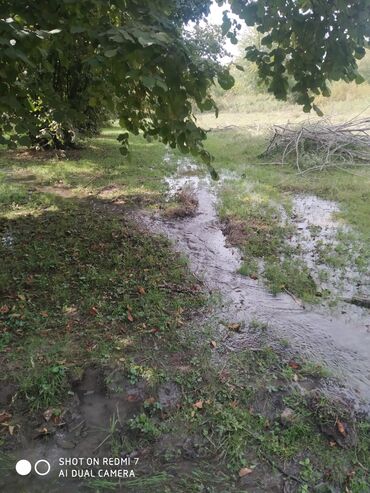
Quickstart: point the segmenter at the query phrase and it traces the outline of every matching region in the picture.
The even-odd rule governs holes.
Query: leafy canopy
[[[369,46],[370,26],[370,0],[229,0],[232,12],[238,15],[239,21],[231,20],[227,15],[224,19],[224,28],[229,38],[233,40],[243,21],[249,26],[256,26],[258,32],[262,34],[261,46],[249,45],[245,51],[248,60],[257,64],[259,77],[266,82],[269,91],[279,99],[285,100],[290,87],[289,80],[293,79],[294,83],[291,88],[297,102],[303,105],[304,111],[308,112],[313,108],[316,112],[321,113],[314,103],[315,95],[331,96],[327,81],[343,80],[347,82],[355,81],[360,84],[364,80],[358,71],[357,61],[365,56],[365,47]],[[227,1],[219,0],[219,5],[226,5]]]
[[[126,154],[129,133],[143,133],[148,139],[157,138],[171,146],[200,156],[207,162],[211,158],[201,145],[207,134],[197,125],[194,110],[218,112],[210,91],[216,82],[226,90],[233,86],[234,80],[227,67],[220,63],[217,51],[220,44],[219,33],[209,28],[201,32],[197,27],[192,38],[183,27],[190,21],[197,22],[209,13],[211,0],[83,0],[76,2],[69,0],[47,1],[3,0],[0,5],[0,143],[10,146],[35,144],[40,141],[49,145],[72,143],[76,129],[81,132],[98,131],[104,119],[110,116],[118,117],[120,124],[126,131],[120,135],[122,152]],[[328,80],[361,81],[356,62],[364,56],[370,33],[370,0],[217,0],[225,9],[222,34],[236,44],[238,32],[244,23],[257,29],[263,35],[260,46],[251,45],[246,48],[246,57],[257,64],[259,74],[275,97],[285,99],[289,88],[288,79],[294,81],[292,88],[298,102],[308,111],[313,107],[315,94],[329,95]],[[203,38],[209,49],[208,54],[198,41]]]

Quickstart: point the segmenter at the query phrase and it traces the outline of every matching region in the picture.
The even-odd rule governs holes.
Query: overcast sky
[[[208,21],[213,24],[218,24],[218,25],[222,24],[222,18],[224,9],[225,11],[225,6],[221,7],[220,7],[214,2],[210,10],[210,14],[208,17]],[[228,40],[227,39],[225,43],[227,51],[231,53],[232,57],[234,57],[239,54],[238,53],[238,45],[234,45]]]

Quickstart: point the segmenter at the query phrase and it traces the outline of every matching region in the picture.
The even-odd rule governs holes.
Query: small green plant
[[[257,260],[252,258],[244,258],[243,263],[239,269],[239,273],[244,276],[250,277],[254,277],[258,276],[259,270],[259,268]]]
[[[29,373],[29,375],[24,378],[21,384],[21,394],[25,396],[34,410],[43,409],[58,404],[62,398],[66,391],[67,385],[67,375],[66,368],[61,365],[52,365],[36,369]]]
[[[138,432],[146,438],[151,441],[157,438],[161,434],[159,427],[155,424],[153,422],[145,413],[142,413],[137,416],[129,421],[129,426],[131,430]]]
[[[306,458],[302,460],[298,463],[302,466],[300,473],[301,479],[307,483],[312,483],[314,480],[316,475],[310,460],[309,458]]]
[[[133,385],[137,384],[141,376],[141,368],[138,366],[132,365],[128,370],[128,376],[129,382]]]
[[[271,291],[276,294],[282,291],[287,291],[292,294],[297,296],[303,300],[313,302],[316,298],[317,287],[307,267],[304,263],[297,261],[291,261],[286,259],[282,262],[277,261],[267,262],[264,273]]]
[[[302,375],[313,377],[322,378],[326,378],[330,376],[331,375],[329,369],[328,369],[320,364],[314,362],[308,361],[303,364],[301,369],[300,372]]]
[[[266,322],[255,319],[252,319],[250,323],[249,324],[249,328],[256,331],[266,331],[268,328],[268,323]]]

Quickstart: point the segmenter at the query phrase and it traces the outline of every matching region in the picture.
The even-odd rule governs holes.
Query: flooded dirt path
[[[178,251],[184,253],[189,260],[191,270],[199,278],[203,280],[207,288],[222,295],[222,304],[219,311],[220,318],[235,322],[241,322],[244,329],[228,340],[229,349],[238,350],[251,345],[253,336],[248,329],[248,323],[255,319],[268,324],[270,344],[277,344],[282,340],[287,340],[294,351],[327,366],[333,375],[345,384],[345,393],[364,409],[370,411],[370,320],[368,311],[348,304],[343,304],[332,310],[324,307],[308,306],[304,307],[287,294],[273,295],[268,292],[261,281],[244,277],[237,272],[241,262],[241,256],[238,250],[227,245],[216,211],[217,195],[217,185],[208,178],[194,175],[194,167],[189,159],[179,161],[178,175],[167,180],[171,194],[188,186],[198,201],[197,215],[183,219],[164,219],[160,216],[140,213],[138,218],[151,231],[163,233],[174,242]]]

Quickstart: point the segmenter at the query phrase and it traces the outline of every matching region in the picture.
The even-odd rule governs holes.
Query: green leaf
[[[234,86],[235,80],[228,71],[224,71],[219,73],[217,78],[218,82],[222,89],[227,90],[231,89]]]
[[[362,75],[358,73],[356,76],[355,80],[356,84],[361,84],[365,82],[365,78]]]
[[[118,52],[118,48],[114,49],[113,49],[105,51],[104,54],[105,57],[110,58],[114,57],[117,53]]]

